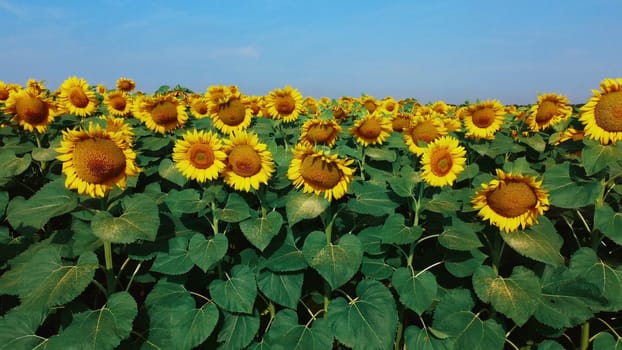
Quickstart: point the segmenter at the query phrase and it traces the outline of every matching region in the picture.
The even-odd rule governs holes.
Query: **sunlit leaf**
[[[154,241],[159,227],[160,222],[159,213],[157,205],[148,195],[142,194],[135,194],[124,198],[121,202],[123,208],[121,216],[116,217],[106,211],[99,211],[93,218],[91,222],[91,228],[96,236],[105,241],[109,241],[113,243],[131,243],[140,240]]]
[[[413,273],[409,268],[403,267],[399,267],[393,274],[391,282],[398,294],[401,302],[407,307],[420,315],[429,308],[436,297],[438,286],[434,274],[428,271],[417,272]]]
[[[249,218],[239,223],[240,229],[249,242],[262,251],[266,248],[271,241],[279,232],[283,223],[283,219],[280,213],[276,211],[270,211],[265,217]]]
[[[288,223],[290,227],[299,222],[306,219],[311,219],[315,218],[325,211],[329,204],[329,202],[322,197],[311,194],[306,194],[298,192],[293,192],[288,195],[286,205],[286,211]]]
[[[191,261],[205,272],[211,268],[225,256],[228,249],[228,240],[226,236],[222,234],[217,234],[207,240],[203,234],[194,234],[189,241],[188,251]]]
[[[211,282],[209,286],[209,290],[214,302],[224,309],[231,312],[251,314],[257,293],[257,289],[255,275],[246,265],[236,265],[231,269],[231,274],[226,276],[226,280],[217,279]]]
[[[388,217],[382,228],[382,243],[389,244],[393,243],[398,244],[408,244],[416,242],[419,238],[424,230],[419,226],[409,226],[405,225],[405,219],[403,215],[399,214],[393,214]]]
[[[165,158],[160,161],[158,168],[158,173],[160,177],[180,186],[184,186],[189,180],[184,176],[170,159]]]
[[[511,233],[501,232],[499,233],[507,245],[511,247],[517,252],[522,255],[538,261],[553,265],[560,265],[564,263],[564,257],[561,255],[560,250],[563,244],[563,238],[557,232],[550,220],[544,216],[539,217],[539,223],[525,230],[519,230]]]
[[[303,248],[303,254],[307,264],[317,271],[329,284],[333,290],[346,283],[359,269],[363,255],[362,245],[360,241],[356,236],[349,234],[342,236],[335,244],[331,243],[327,243],[325,234],[318,231],[314,231],[306,237]]]

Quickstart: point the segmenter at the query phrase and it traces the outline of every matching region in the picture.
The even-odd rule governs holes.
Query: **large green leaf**
[[[393,213],[398,204],[396,201],[391,200],[388,195],[388,191],[385,187],[380,185],[357,180],[352,183],[348,192],[353,194],[354,198],[349,199],[347,203],[347,208],[353,212],[361,214],[366,214],[376,216],[381,216]]]
[[[509,317],[517,324],[521,326],[528,320],[535,311],[540,302],[541,292],[540,282],[537,276],[530,270],[521,266],[516,266],[513,270],[511,276],[506,278],[497,275],[490,266],[480,266],[475,272],[472,278],[474,289],[479,298],[483,301],[490,304],[498,311]]]
[[[507,245],[511,247],[517,252],[522,255],[538,261],[557,266],[563,264],[565,260],[560,251],[563,244],[563,238],[557,232],[550,220],[544,216],[539,217],[539,223],[525,230],[519,230],[511,233],[501,232],[501,236]]]
[[[397,328],[397,314],[395,301],[392,294],[382,283],[372,280],[364,280],[356,285],[356,297],[348,300],[341,297],[331,300],[328,309],[328,319],[331,323],[335,336],[339,342],[355,350],[387,349],[392,348]]]
[[[133,327],[133,321],[137,314],[137,305],[132,296],[126,292],[119,292],[114,294],[110,295],[106,303],[102,308],[78,313],[73,315],[72,322],[57,335],[50,338],[49,339],[46,349],[50,350],[57,349],[62,350],[67,349],[68,343],[73,347],[87,349],[115,349],[124,338],[128,337]]]
[[[622,350],[622,337],[617,336],[617,340],[612,334],[605,332],[600,332],[594,336],[593,350]]]
[[[187,213],[196,213],[204,209],[207,205],[207,201],[201,200],[199,191],[192,189],[185,189],[181,191],[171,189],[163,200],[173,215],[178,216]]]
[[[251,314],[257,293],[257,289],[255,275],[247,265],[235,265],[231,271],[231,275],[227,275],[226,281],[217,279],[211,282],[209,286],[209,290],[214,302],[227,311],[232,312]]]
[[[307,194],[293,191],[288,194],[286,201],[286,212],[288,223],[290,227],[299,222],[306,219],[311,219],[315,218],[325,211],[329,204],[327,200],[322,197],[312,194]]]
[[[405,329],[404,334],[404,343],[408,349],[427,350],[446,350],[451,349],[447,343],[442,340],[435,337],[433,335],[427,328],[422,329],[415,326],[410,326]]]
[[[160,177],[169,181],[181,187],[187,183],[188,179],[183,175],[172,161],[167,158],[163,158],[160,162],[158,166],[158,173]]]
[[[620,160],[622,160],[622,145],[618,143],[610,145],[603,145],[597,141],[589,139],[584,139],[585,146],[584,146],[581,154],[581,158],[586,174],[590,176],[605,168],[610,164]]]
[[[428,271],[423,271],[415,273],[411,269],[404,267],[399,267],[393,274],[391,282],[398,294],[401,302],[407,307],[420,315],[429,308],[436,297],[438,286],[434,274]]]
[[[604,204],[595,208],[594,219],[594,228],[602,232],[607,237],[615,242],[619,245],[622,245],[622,213],[616,212],[605,202]]]
[[[95,214],[91,222],[91,228],[96,236],[105,241],[109,241],[113,243],[132,243],[138,240],[154,241],[156,237],[160,222],[159,213],[157,205],[152,198],[145,194],[136,194],[122,199],[121,204],[123,208],[121,216],[116,217],[106,211],[101,211]]]
[[[395,268],[392,265],[388,264],[382,256],[378,257],[363,256],[361,267],[361,272],[368,278],[378,280],[384,280],[390,278],[393,273]]]
[[[9,203],[6,212],[9,223],[16,229],[18,229],[25,226],[40,229],[52,218],[69,212],[76,208],[78,204],[78,195],[71,191],[65,188],[62,180],[56,180],[45,185],[31,197],[27,200],[22,197],[15,197]]]
[[[460,278],[468,277],[472,275],[479,266],[481,266],[488,256],[478,249],[474,249],[470,251],[446,251],[445,256],[444,265],[448,272],[454,276]]]
[[[171,275],[179,275],[184,274],[191,270],[194,265],[194,262],[188,247],[190,237],[186,235],[187,236],[177,236],[168,240],[168,251],[164,252],[158,252],[154,261],[150,269],[152,271],[158,272]]]
[[[228,249],[228,238],[223,234],[217,234],[207,240],[203,234],[195,234],[190,238],[188,251],[191,261],[205,272],[211,268],[217,263],[223,259]]]
[[[454,213],[460,210],[462,206],[458,201],[458,199],[456,196],[456,191],[445,191],[434,194],[431,199],[422,201],[424,209],[434,212],[439,213]]]
[[[555,166],[548,167],[545,172],[543,178],[543,188],[549,191],[549,198],[551,205],[563,208],[579,208],[594,204],[596,199],[600,195],[601,186],[600,181],[586,181],[578,179],[576,182],[570,175],[570,164],[567,162],[560,164],[555,164]]]
[[[360,241],[356,236],[349,234],[344,235],[338,240],[336,244],[331,243],[327,243],[325,234],[318,231],[314,231],[306,237],[302,251],[307,264],[317,271],[329,284],[334,289],[340,287],[352,278],[359,269],[362,261],[363,253],[362,245]]]
[[[249,345],[250,343],[256,335],[260,324],[260,318],[256,316],[240,314],[233,314],[225,312],[223,325],[218,334],[217,340],[221,345],[218,349],[227,350],[237,350],[242,349]]]
[[[2,164],[2,167],[0,167],[0,186],[2,186],[9,182],[13,177],[22,173],[27,170],[30,166],[32,159],[30,154],[26,154],[22,157],[17,157],[13,152],[4,149],[5,145],[0,152],[0,164]]]
[[[240,229],[249,242],[262,251],[267,247],[272,240],[279,232],[283,224],[283,219],[280,213],[276,211],[271,211],[265,216],[254,218],[250,218],[243,221],[239,224]]]
[[[267,254],[266,267],[276,272],[295,271],[303,269],[308,266],[304,258],[302,250],[298,248],[294,239],[292,231],[287,227],[287,232],[281,245],[273,252]]]
[[[468,224],[454,216],[451,219],[451,225],[445,226],[443,231],[439,237],[438,240],[441,245],[449,249],[461,251],[469,251],[481,247],[482,243],[476,233],[472,224]]]
[[[244,198],[235,192],[231,192],[228,197],[227,201],[224,208],[217,208],[214,213],[215,218],[217,218],[222,221],[232,223],[236,223],[250,217],[250,208],[248,204]]]
[[[401,214],[393,214],[388,217],[382,228],[383,235],[382,236],[382,243],[391,244],[408,244],[416,242],[422,234],[423,230],[420,226],[409,226],[405,224],[405,217]]]
[[[20,307],[15,307],[0,318],[0,350],[30,349],[36,349],[39,345],[44,343],[46,339],[36,334],[39,327],[45,318],[45,313],[36,311],[30,311],[24,310]]]
[[[599,259],[596,253],[593,249],[584,247],[579,249],[572,255],[570,263],[570,270],[574,275],[583,277],[598,288],[602,296],[608,300],[609,304],[603,309],[611,311],[617,311],[622,309],[622,293],[619,291],[622,290],[622,267],[614,268]]]
[[[328,350],[333,348],[333,335],[331,326],[327,319],[319,318],[313,321],[312,326],[298,324],[298,316],[294,310],[284,309],[279,312],[274,319],[267,334],[264,337],[263,343],[266,345],[265,349],[276,350],[286,350],[290,349],[303,350],[320,350],[324,349]],[[253,349],[263,349],[265,348],[254,347]]]
[[[257,274],[257,284],[260,291],[271,300],[279,304],[289,308],[296,309],[299,300],[301,296],[304,274],[301,272],[273,272],[267,269],[264,269]]]

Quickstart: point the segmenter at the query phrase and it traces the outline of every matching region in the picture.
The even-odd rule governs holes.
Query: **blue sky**
[[[604,77],[622,77],[622,45],[619,40],[622,30],[622,1],[617,0],[433,1],[279,1],[275,0],[233,1],[53,1],[0,0],[0,19],[3,29],[0,34],[0,80],[24,85],[29,78],[45,80],[47,88],[56,89],[68,76],[84,77],[92,86],[101,83],[113,88],[117,77],[128,77],[135,80],[140,90],[153,93],[160,85],[181,85],[202,93],[211,85],[237,85],[244,94],[262,95],[288,84],[299,89],[304,96],[322,97],[359,96],[364,93],[380,98],[387,96],[398,98],[413,97],[425,103],[441,99],[453,104],[478,99],[497,99],[506,104],[536,103],[538,93],[555,92],[568,96],[571,103],[585,103]]]

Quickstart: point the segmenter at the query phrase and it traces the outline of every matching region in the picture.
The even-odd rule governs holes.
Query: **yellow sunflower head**
[[[47,127],[54,119],[57,113],[56,106],[51,99],[43,96],[43,94],[37,94],[34,89],[21,89],[10,93],[5,103],[4,112],[13,116],[11,120],[16,122],[27,131],[31,132],[35,130],[40,133],[44,133],[47,129]]]
[[[199,182],[203,182],[216,179],[225,167],[226,154],[222,149],[222,142],[217,135],[209,131],[198,130],[194,129],[186,132],[181,139],[178,139],[175,143],[173,150],[172,158],[176,166],[185,177],[191,180],[195,180]]]
[[[572,106],[569,105],[567,97],[559,94],[547,93],[538,96],[538,103],[532,106],[529,111],[526,121],[531,131],[538,131],[543,130],[558,123],[564,119],[568,118],[572,113]],[[511,114],[517,114],[517,110]]]
[[[385,98],[384,98],[378,108],[379,112],[388,114],[392,116],[395,115],[399,112],[400,106],[398,102],[393,98],[393,97],[389,96]]]
[[[422,177],[429,185],[437,187],[442,187],[447,185],[451,186],[463,170],[466,162],[466,149],[459,145],[458,139],[450,136],[443,136],[433,141],[428,145],[423,153],[421,160],[422,169],[423,169]]]
[[[163,95],[149,96],[141,95],[136,98],[133,104],[134,116],[143,122],[149,130],[162,134],[173,131],[177,128],[182,127],[186,124],[188,117],[184,103],[172,95]]]
[[[487,100],[476,104],[469,105],[462,113],[464,124],[466,130],[465,137],[475,139],[486,139],[493,140],[496,132],[499,131],[504,121],[505,110],[502,104],[495,100]]]
[[[569,140],[576,141],[582,141],[584,138],[585,133],[584,130],[578,130],[574,128],[570,127],[565,130],[560,132],[559,135],[559,139],[553,144],[558,145]]]
[[[0,82],[0,102],[5,102],[9,97],[12,92],[18,91],[22,88],[17,84],[6,84],[5,82],[1,81]]]
[[[120,134],[123,141],[131,147],[133,143],[134,133],[132,127],[126,123],[124,118],[115,117],[111,116],[103,116],[99,117],[106,121],[106,131],[112,134],[116,133]]]
[[[233,93],[230,92],[216,102],[210,100],[208,105],[210,118],[211,117],[215,127],[223,133],[229,135],[235,131],[244,130],[249,127],[252,121],[252,111],[247,107],[243,100],[242,96],[239,92]]]
[[[593,95],[588,102],[581,107],[581,112],[580,121],[584,124],[585,135],[593,139],[597,140],[604,145],[622,140],[622,78],[611,79],[609,78],[603,80],[600,84],[600,91],[593,90]]]
[[[125,92],[129,92],[133,91],[136,87],[136,83],[131,79],[123,77],[120,77],[116,82],[116,86],[117,90]]]
[[[318,114],[320,109],[318,101],[314,98],[310,96],[308,96],[304,98],[303,103],[307,111],[307,114],[312,115],[316,115]]]
[[[130,96],[125,92],[119,90],[116,90],[103,93],[104,97],[103,104],[104,104],[109,114],[113,116],[126,117],[131,113],[132,109],[132,100]]]
[[[34,79],[29,79],[27,82],[27,89],[34,93],[38,95],[46,91],[47,90],[44,85],[43,81],[38,81]]]
[[[443,122],[447,132],[454,132],[461,131],[462,129],[462,124],[461,120],[457,117],[453,115],[445,115],[443,118]]]
[[[303,187],[303,192],[307,193],[322,194],[329,201],[338,199],[344,196],[353,177],[354,170],[348,166],[354,162],[352,160],[339,158],[337,154],[330,155],[323,151],[315,151],[312,147],[299,144],[297,144],[293,151],[293,158],[287,172],[288,179],[292,181],[296,189]]]
[[[391,117],[392,128],[394,132],[401,132],[407,129],[414,121],[415,116],[411,113],[410,113],[401,112],[396,114]]]
[[[136,154],[123,139],[121,133],[110,133],[98,125],[94,126],[91,122],[87,130],[81,129],[63,131],[63,136],[60,147],[55,150],[60,153],[56,158],[62,162],[62,172],[66,175],[65,186],[69,189],[76,190],[80,194],[84,194],[93,197],[102,197],[111,190],[114,185],[122,189],[125,189],[127,176],[136,176],[140,171],[135,162]]]
[[[474,209],[479,210],[478,215],[506,232],[511,232],[521,228],[523,229],[537,222],[538,216],[543,214],[549,207],[549,201],[548,192],[542,188],[542,181],[537,181],[535,177],[518,174],[505,173],[500,169],[496,169],[497,178],[482,186],[472,199]]]
[[[415,116],[414,120],[408,128],[403,131],[403,137],[411,152],[417,155],[422,155],[425,149],[427,143],[429,143],[447,134],[447,131],[442,121],[434,114],[430,114],[423,116],[421,115]]]
[[[257,190],[261,184],[266,185],[275,170],[272,155],[268,149],[266,144],[260,143],[257,135],[253,133],[248,133],[245,131],[234,131],[228,140],[223,141],[225,144],[223,150],[227,155],[226,166],[223,172],[224,182],[236,190],[249,192],[251,188]]]
[[[185,97],[185,102],[191,113],[195,118],[200,119],[204,118],[209,116],[209,103],[208,99],[204,96],[200,94],[191,94]]]
[[[391,119],[383,117],[382,114],[376,113],[369,114],[355,121],[353,125],[349,130],[349,133],[354,136],[356,141],[363,146],[367,146],[370,144],[382,144],[391,134],[393,130],[392,126]]]
[[[439,114],[444,115],[448,114],[450,108],[449,107],[443,100],[439,100],[435,102],[430,106],[430,109]]]
[[[244,96],[243,98],[243,102],[247,109],[251,110],[251,115],[254,116],[258,116],[262,115],[262,111],[264,107],[264,101],[262,96]]]
[[[304,122],[301,128],[301,135],[299,141],[300,143],[311,146],[316,145],[324,145],[330,147],[334,145],[342,128],[334,119],[324,120],[317,118],[313,118]]]
[[[377,109],[380,104],[380,102],[376,100],[373,96],[366,95],[362,95],[360,99],[360,103],[370,114],[374,112]]]
[[[95,89],[100,95],[104,95],[107,91],[107,90],[106,86],[102,84],[98,84]]]
[[[231,91],[229,87],[222,85],[214,85],[208,87],[205,96],[209,101],[213,103],[217,103],[221,100],[226,98],[227,97],[231,94]]]
[[[63,108],[70,113],[80,117],[84,117],[89,116],[95,112],[98,104],[98,101],[94,92],[89,89],[89,85],[85,79],[72,76],[63,82],[59,89],[60,91],[59,101]]]
[[[302,95],[298,90],[293,88],[290,86],[286,86],[285,88],[272,90],[267,97],[267,109],[273,119],[283,120],[285,122],[292,122],[298,119],[299,115],[304,113],[306,108],[303,103],[303,99]]]

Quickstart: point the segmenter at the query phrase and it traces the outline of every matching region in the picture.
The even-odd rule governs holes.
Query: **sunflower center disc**
[[[615,91],[613,92],[602,95],[594,110],[595,123],[603,129],[609,132],[622,132],[622,91]]]
[[[373,113],[376,109],[377,108],[376,104],[372,101],[366,101],[363,105],[367,110],[369,113]]]
[[[443,149],[444,150],[437,150],[432,153],[431,158],[431,170],[435,175],[440,177],[444,176],[449,173],[452,167],[453,163],[451,155],[448,151]]]
[[[125,110],[126,104],[127,104],[126,99],[121,96],[113,96],[109,101],[110,106],[114,109],[118,111],[122,111]]]
[[[497,213],[505,217],[517,217],[535,207],[537,203],[537,198],[532,188],[527,184],[523,182],[508,182],[506,183],[501,183],[493,192],[488,195],[487,200],[488,205]]]
[[[371,118],[363,122],[358,129],[359,134],[364,138],[369,139],[376,139],[381,133],[382,129],[379,123],[376,119]]]
[[[192,166],[198,169],[205,169],[209,167],[214,163],[215,157],[213,149],[209,145],[203,144],[193,144],[188,151],[189,156],[189,160]]]
[[[16,103],[16,114],[20,119],[25,121],[31,124],[35,124],[42,123],[48,116],[48,110],[44,102],[37,98],[30,96],[19,98],[19,100]]]
[[[539,105],[535,120],[539,124],[544,124],[551,120],[558,112],[558,107],[554,102],[550,101],[544,101]]]
[[[229,126],[236,126],[240,124],[244,121],[246,113],[246,109],[240,100],[235,99],[228,102],[226,104],[220,105],[219,112],[219,116],[223,123]]]
[[[68,98],[72,105],[78,108],[83,108],[87,106],[89,102],[89,100],[82,88],[78,87],[73,87],[70,92]]]
[[[295,109],[295,101],[293,97],[288,95],[284,95],[286,96],[278,96],[276,99],[275,103],[275,107],[279,114],[286,115],[291,114]]]
[[[310,184],[314,187],[324,190],[332,189],[338,184],[342,177],[342,173],[335,164],[327,163],[316,157],[307,156],[301,163],[300,173],[305,182]]]
[[[203,101],[200,100],[195,102],[194,101],[193,106],[194,110],[199,114],[203,115],[207,113],[208,112],[208,108],[206,103]]]
[[[96,184],[101,184],[114,179],[118,176],[123,173],[126,167],[126,161],[125,154],[112,140],[92,138],[78,142],[75,146],[73,157],[73,162],[76,169],[76,173],[79,178],[86,182]]]
[[[5,88],[0,88],[0,101],[4,101],[8,99],[9,95],[9,90]]]
[[[177,123],[177,108],[175,104],[171,102],[166,101],[157,104],[151,111],[152,118],[155,123],[159,125],[168,125]]]
[[[472,116],[472,120],[475,125],[480,128],[486,128],[490,126],[494,121],[496,117],[494,110],[490,108],[483,108],[475,111]]]
[[[329,139],[333,132],[333,127],[328,125],[323,125],[315,125],[309,128],[307,134],[310,141],[318,143],[325,143]]]
[[[429,143],[435,139],[440,136],[440,135],[436,127],[431,120],[426,120],[415,125],[412,131],[411,135],[413,140],[415,144],[419,144],[421,142]]]
[[[232,149],[228,157],[228,161],[233,171],[238,175],[245,177],[250,177],[258,173],[261,169],[262,165],[260,156],[252,146],[248,145],[238,145]]]
[[[410,125],[410,118],[406,115],[398,115],[397,117],[392,120],[392,127],[393,131],[400,132],[406,128]]]
[[[124,80],[119,83],[118,89],[122,91],[130,91],[134,88],[133,87],[129,81]]]

